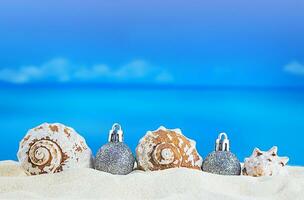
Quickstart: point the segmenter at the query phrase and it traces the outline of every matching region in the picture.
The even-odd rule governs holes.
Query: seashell
[[[133,171],[135,160],[131,150],[130,149],[123,141],[123,132],[120,125],[116,123],[115,123],[109,133],[109,137],[108,142],[100,148],[96,156],[95,163],[95,169],[109,173],[119,175],[124,175],[128,174]]]
[[[256,177],[263,176],[282,175],[287,173],[287,171],[284,166],[286,165],[290,158],[286,157],[278,157],[277,152],[278,148],[275,146],[270,149],[271,150],[265,151],[261,151],[260,149],[256,148],[254,150],[251,156],[250,157],[245,159],[243,171],[243,175],[253,176]]]
[[[220,133],[217,140],[216,141],[215,150],[208,155],[204,161],[202,165],[202,170],[211,173],[222,175],[240,175],[241,173],[241,166],[239,161],[235,154],[233,154],[230,150],[230,143],[229,141],[226,133]]]
[[[196,143],[192,140],[185,137],[182,133],[180,129],[169,130],[164,127],[161,127],[155,131],[148,131],[144,137],[140,140],[138,145],[136,149],[136,153],[138,164],[138,168],[142,170],[147,171],[161,170],[170,168],[183,167],[189,168],[196,169],[200,170],[202,165],[202,157],[198,153],[196,149]]]
[[[87,145],[83,137],[78,134],[74,129],[59,123],[50,124],[45,123],[28,131],[26,135],[20,143],[18,154],[18,159],[22,166],[29,174],[34,175],[60,172],[68,169],[79,168],[88,168],[93,166],[93,162],[92,153],[90,149]]]

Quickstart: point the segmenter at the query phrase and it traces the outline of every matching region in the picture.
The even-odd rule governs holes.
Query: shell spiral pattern
[[[92,154],[90,149],[86,144],[84,139],[73,129],[62,124],[57,123],[53,124],[44,123],[36,128],[29,130],[27,134],[20,143],[18,154],[18,159],[22,166],[29,174],[34,175],[48,173],[54,173],[73,168],[92,167]]]
[[[33,145],[32,144],[29,150],[29,158],[31,162],[32,163],[37,166],[43,166],[48,165],[53,169],[57,169],[62,159],[62,154],[57,152],[61,152],[61,150],[59,146],[55,143],[53,141],[47,140],[42,140],[36,141]]]
[[[160,127],[157,131],[148,131],[146,135],[141,139],[136,149],[136,153],[138,164],[138,168],[145,171],[152,170],[150,171],[179,167],[184,167],[196,169],[201,169],[202,162],[202,158],[198,153],[195,147],[195,142],[187,138],[183,135],[179,129],[169,130],[164,127]]]

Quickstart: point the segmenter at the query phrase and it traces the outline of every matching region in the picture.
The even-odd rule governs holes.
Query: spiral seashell
[[[266,176],[283,175],[288,173],[284,166],[286,165],[289,159],[288,157],[278,157],[277,152],[278,148],[275,146],[270,149],[271,150],[265,151],[261,151],[260,149],[256,148],[254,150],[251,156],[250,157],[245,159],[243,171],[243,175],[251,176],[256,177],[262,176]]]
[[[93,166],[92,152],[87,145],[83,137],[78,134],[75,130],[62,124],[57,123],[51,124],[45,123],[28,131],[26,135],[20,143],[18,154],[18,160],[26,171],[31,175],[36,175],[40,174],[61,172],[67,169],[78,168],[88,168]]]
[[[160,127],[157,131],[148,131],[146,135],[141,139],[136,149],[136,153],[138,164],[138,168],[142,170],[147,171],[161,170],[170,168],[183,167],[189,168],[196,169],[200,170],[202,165],[202,158],[198,153],[196,149],[196,142],[187,138],[182,134],[180,129],[169,130],[164,127]]]

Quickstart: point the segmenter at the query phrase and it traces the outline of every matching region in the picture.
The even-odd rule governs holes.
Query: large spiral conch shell
[[[20,143],[18,154],[19,161],[23,167],[29,174],[34,175],[49,173],[54,173],[63,171],[67,169],[78,168],[87,168],[92,167],[93,163],[92,154],[83,137],[78,134],[75,130],[62,124],[57,123],[51,124],[45,123],[28,131],[26,135]]]
[[[136,149],[136,153],[138,164],[138,168],[145,171],[151,170],[152,171],[157,170],[161,170],[170,168],[181,167],[196,169],[200,170],[202,163],[202,158],[198,153],[196,149],[196,142],[187,138],[182,134],[180,129],[169,130],[164,127],[160,127],[157,131],[148,131],[146,135],[141,139]]]

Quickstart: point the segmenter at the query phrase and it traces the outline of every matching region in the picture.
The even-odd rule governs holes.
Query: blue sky
[[[28,0],[2,0],[0,4],[0,81],[17,84],[48,82],[73,83],[135,83],[193,85],[226,85],[249,86],[304,86],[304,2],[300,0],[291,0],[287,1],[277,0],[261,1],[233,0],[197,1],[161,0],[148,1],[130,0],[126,1],[90,0],[86,1],[72,0],[53,1],[49,0],[40,1]]]

